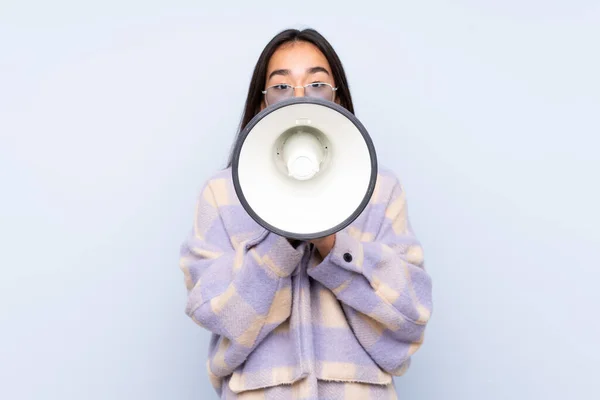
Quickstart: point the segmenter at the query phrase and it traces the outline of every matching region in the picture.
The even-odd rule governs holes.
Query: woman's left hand
[[[321,238],[310,240],[310,243],[314,244],[319,252],[322,258],[325,258],[329,253],[333,247],[335,243],[335,234],[334,234]]]

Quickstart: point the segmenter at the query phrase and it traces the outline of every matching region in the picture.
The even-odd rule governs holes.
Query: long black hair
[[[337,54],[331,45],[320,33],[313,29],[306,29],[302,30],[292,29],[282,31],[272,38],[263,50],[259,57],[253,72],[249,86],[246,102],[238,131],[229,156],[227,167],[230,167],[232,163],[233,151],[241,133],[254,116],[260,112],[264,87],[266,82],[266,76],[268,64],[271,57],[280,46],[292,42],[308,42],[316,46],[325,56],[332,70],[332,74],[337,87],[336,96],[340,105],[349,111],[354,114],[354,108],[345,72],[342,63]]]

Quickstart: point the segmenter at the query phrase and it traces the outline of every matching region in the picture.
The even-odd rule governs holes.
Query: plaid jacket
[[[198,199],[192,233],[182,246],[180,262],[188,293],[186,312],[197,324],[212,332],[206,371],[218,395],[224,392],[240,394],[247,391],[295,383],[310,375],[320,381],[363,383],[373,385],[391,385],[393,375],[402,375],[409,366],[411,357],[423,342],[425,328],[432,312],[431,281],[424,268],[423,249],[412,231],[407,214],[406,198],[402,186],[392,172],[380,169],[374,193],[366,209],[349,227],[337,233],[334,247],[324,260],[306,242],[295,248],[284,238],[267,231],[250,218],[239,202],[233,187],[230,168],[217,173],[206,182]]]

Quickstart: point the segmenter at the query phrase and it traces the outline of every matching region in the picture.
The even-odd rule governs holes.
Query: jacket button
[[[348,262],[348,263],[352,261],[352,255],[349,253],[345,253],[343,256],[344,261]]]

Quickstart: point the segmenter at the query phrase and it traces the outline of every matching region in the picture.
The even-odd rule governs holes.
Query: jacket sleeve
[[[288,318],[291,312],[291,274],[300,261],[302,253],[294,248],[285,238],[265,231],[259,241],[252,238],[236,243],[235,238],[229,236],[220,213],[218,199],[224,196],[218,192],[224,185],[217,185],[213,188],[209,182],[204,187],[197,204],[193,231],[181,247],[180,267],[183,271],[188,294],[185,312],[197,324],[214,333],[208,365],[211,378],[218,378],[226,376],[233,372],[268,334]]]
[[[345,230],[337,232],[334,247],[321,263],[309,268],[308,274],[331,290],[340,302],[354,334],[374,361],[384,370],[393,375],[402,375],[410,364],[410,357],[420,346],[423,340],[425,328],[432,311],[432,282],[424,267],[423,248],[413,233],[408,219],[405,193],[397,179],[393,185],[387,204],[372,209],[369,219],[376,218],[381,221],[377,232],[370,238],[366,235],[355,235]]]

